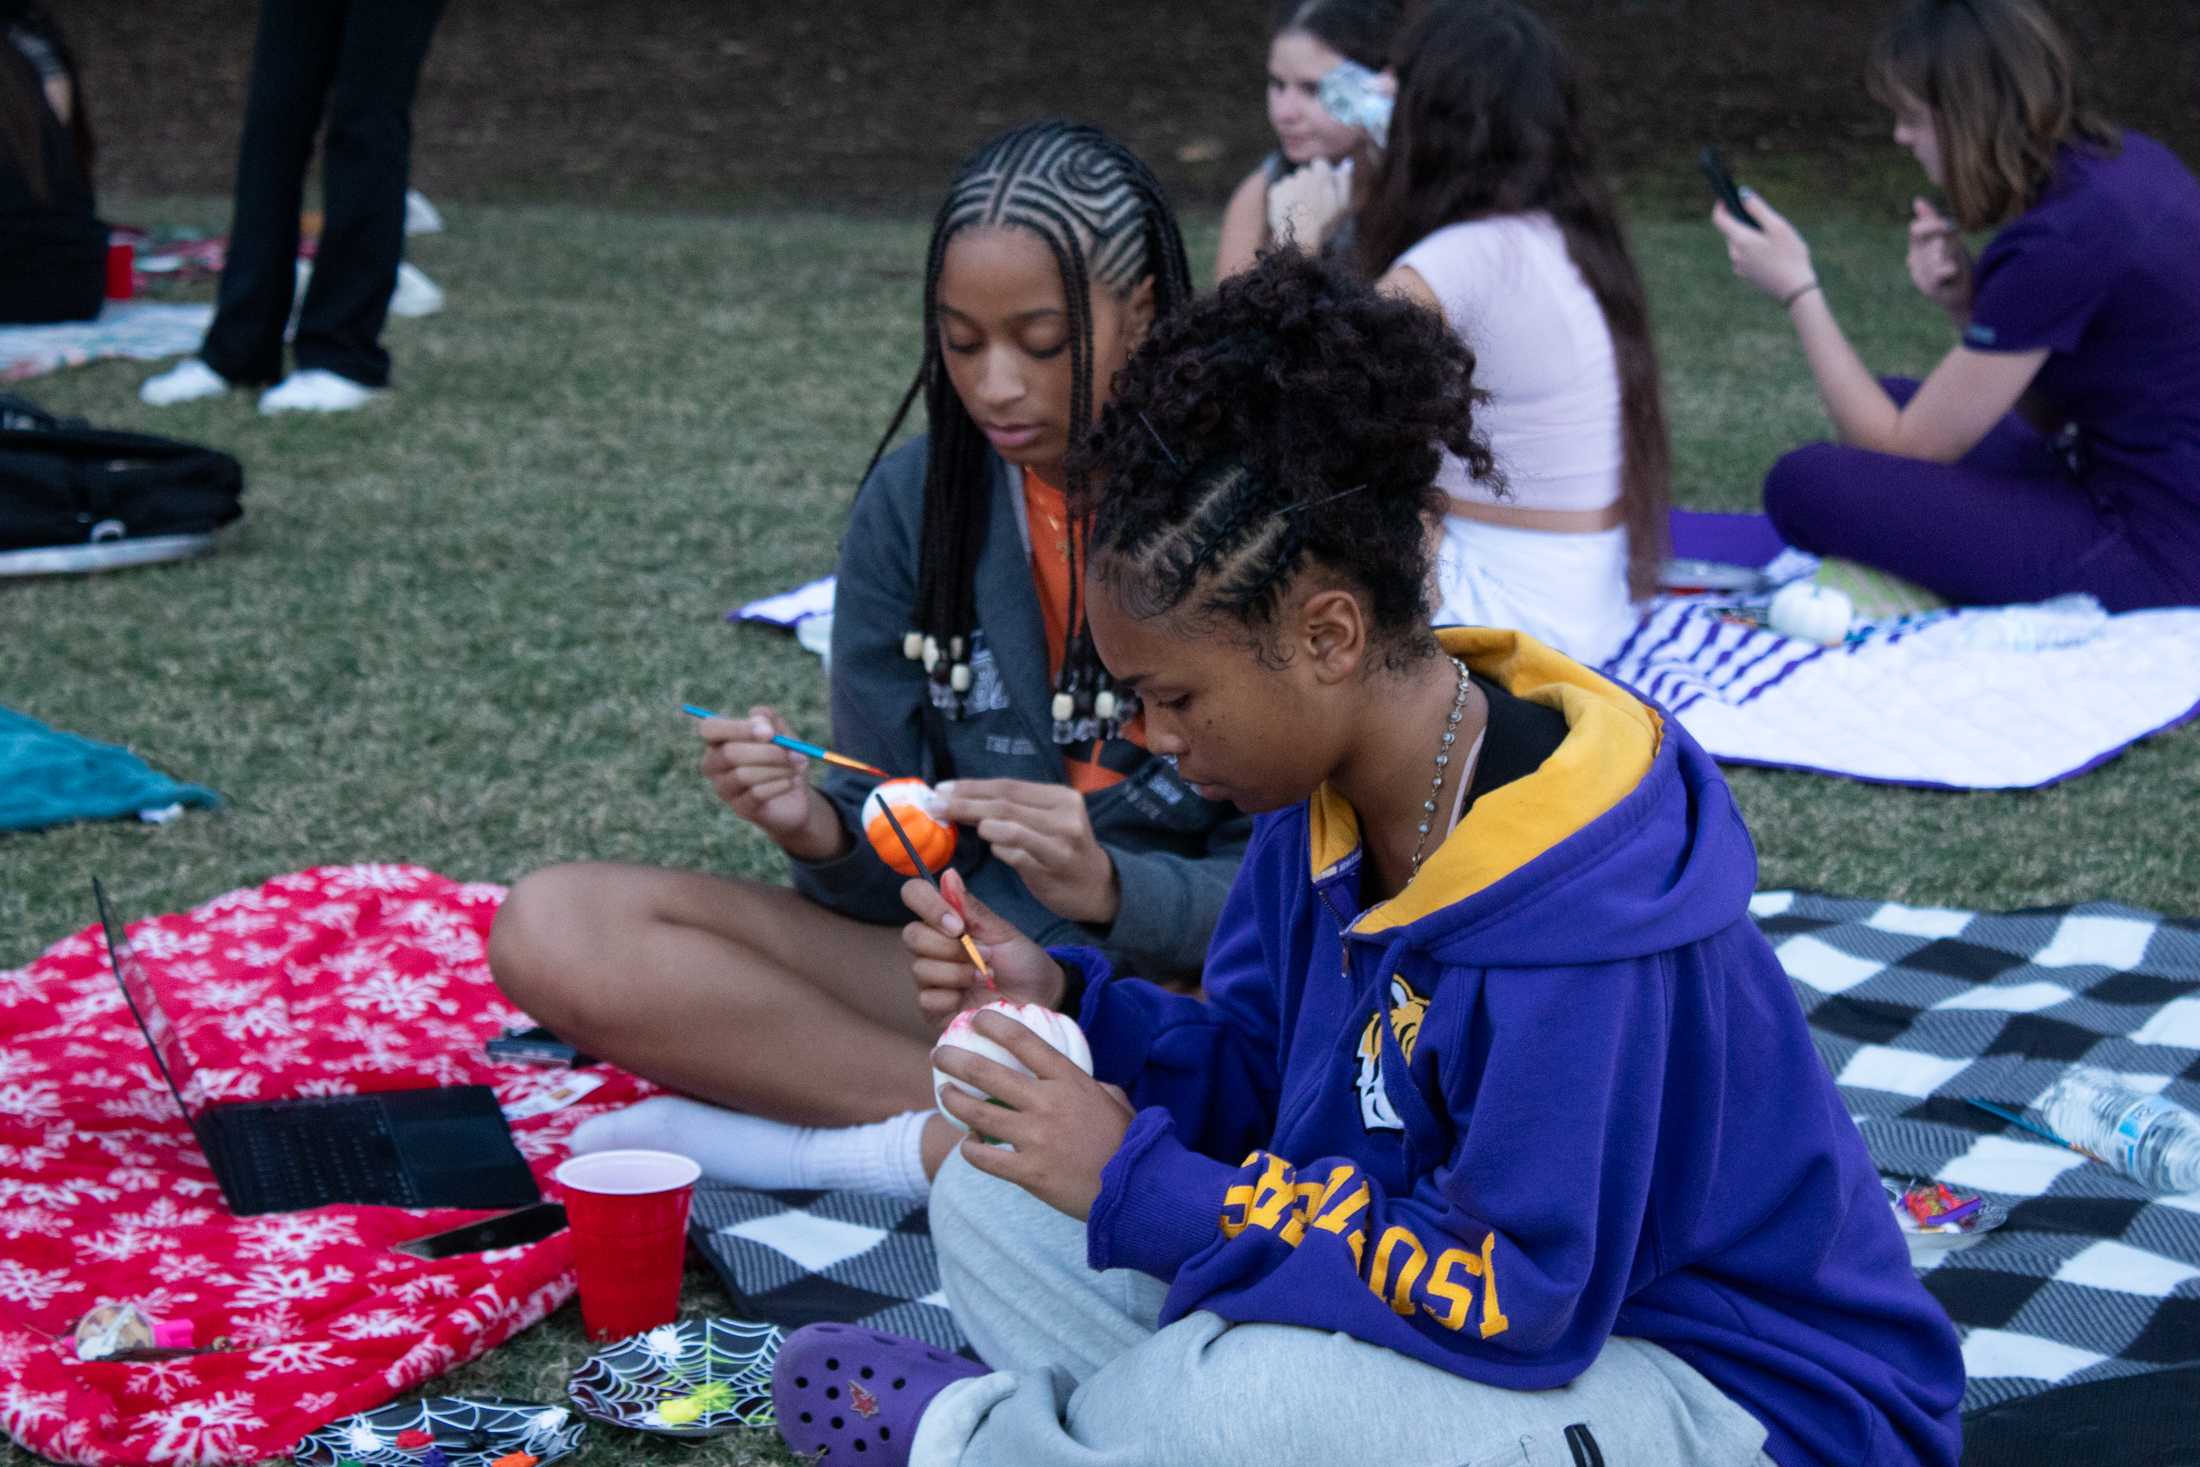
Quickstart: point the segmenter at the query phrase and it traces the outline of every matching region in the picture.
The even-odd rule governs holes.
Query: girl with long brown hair
[[[1387,63],[1391,39],[1400,22],[1401,0],[1283,0],[1270,29],[1266,68],[1267,115],[1279,146],[1233,190],[1221,224],[1214,275],[1218,282],[1252,267],[1258,252],[1288,230],[1288,207],[1276,185],[1307,169],[1334,179],[1341,169],[1347,187],[1351,162],[1365,144],[1360,132],[1328,111],[1319,95],[1322,78],[1347,61],[1378,71]]]
[[[1649,592],[1666,543],[1670,448],[1644,288],[1582,115],[1574,66],[1548,26],[1517,0],[1444,0],[1406,29],[1394,49],[1397,95],[1386,148],[1364,184],[1356,217],[1358,261],[1385,286],[1438,311],[1476,354],[1475,381],[1489,401],[1477,415],[1497,460],[1497,475],[1477,478],[1457,458],[1446,456],[1436,481],[1449,496],[1436,572],[1440,621],[1516,627],[1593,666],[1613,652],[1635,624],[1634,603]]]
[[[2200,181],[2157,141],[2113,128],[2088,104],[2071,44],[2036,0],[1906,0],[1878,40],[1867,75],[1872,94],[1894,113],[1893,135],[1946,197],[1952,219],[1918,198],[1910,227],[1909,270],[1919,290],[1948,314],[1960,340],[1923,382],[1874,378],[1841,332],[1801,234],[1757,196],[1745,197],[1757,229],[1719,208],[1714,215],[1737,274],[1788,310],[1841,443],[1810,445],[1781,458],[1765,479],[1766,511],[1791,544],[1886,569],[1958,603],[2001,604],[2085,591],[2113,611],[2200,602]],[[2000,230],[1974,264],[1958,231]]]

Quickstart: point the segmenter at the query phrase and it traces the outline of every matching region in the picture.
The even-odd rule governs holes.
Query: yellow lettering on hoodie
[[[1481,1337],[1488,1339],[1510,1327],[1498,1303],[1494,1274],[1495,1232],[1486,1233],[1478,1251],[1451,1246],[1435,1256],[1433,1269],[1429,1249],[1411,1229],[1399,1223],[1384,1229],[1371,1258],[1367,1252],[1368,1231],[1353,1224],[1371,1204],[1371,1186],[1351,1163],[1334,1166],[1322,1183],[1297,1181],[1295,1169],[1280,1156],[1256,1151],[1245,1160],[1244,1167],[1261,1166],[1255,1182],[1233,1184],[1226,1192],[1219,1226],[1225,1237],[1234,1239],[1249,1229],[1268,1231],[1293,1248],[1302,1244],[1309,1227],[1343,1237],[1358,1272],[1373,1293],[1402,1317],[1424,1312],[1447,1330],[1463,1330],[1474,1310],[1476,1288],[1469,1279],[1481,1279]]]
[[[1308,1220],[1318,1226],[1324,1225],[1321,1221],[1337,1196],[1358,1173],[1355,1165],[1341,1164],[1332,1169],[1325,1184],[1301,1184],[1302,1208]],[[1361,1205],[1365,1206],[1365,1189],[1363,1185]],[[1328,1230],[1337,1231],[1338,1227],[1330,1226]]]
[[[1474,1287],[1464,1278],[1455,1275],[1479,1276],[1482,1272],[1481,1260],[1473,1253],[1461,1248],[1446,1248],[1438,1257],[1425,1289],[1432,1299],[1443,1301],[1445,1307],[1440,1310],[1431,1303],[1424,1303],[1422,1308],[1447,1330],[1459,1331],[1467,1322],[1474,1298]]]
[[[1235,1239],[1248,1226],[1247,1213],[1252,1204],[1255,1190],[1251,1184],[1237,1183],[1226,1189],[1219,1227],[1226,1239]],[[1240,1164],[1241,1168],[1250,1166],[1261,1158],[1263,1153],[1257,1150],[1248,1155]]]
[[[1252,1200],[1253,1188],[1246,1184],[1236,1184],[1227,1189],[1219,1224],[1220,1230],[1226,1239],[1234,1239],[1242,1233],[1247,1225],[1246,1212]]]
[[[1394,1225],[1386,1230],[1376,1250],[1368,1287],[1380,1298],[1385,1298],[1396,1314],[1410,1316],[1414,1311],[1412,1291],[1428,1261],[1427,1251],[1416,1236],[1405,1227]],[[1400,1245],[1409,1251],[1397,1272],[1395,1284],[1387,1286],[1393,1257]]]
[[[1254,1189],[1252,1203],[1246,1214],[1247,1226],[1277,1232],[1297,1195],[1292,1168],[1283,1158],[1270,1155]]]
[[[1484,1282],[1482,1316],[1480,1331],[1482,1338],[1487,1339],[1509,1328],[1509,1319],[1500,1311],[1494,1269],[1494,1255],[1495,1231],[1485,1233],[1478,1261]]]
[[[1335,1233],[1344,1232],[1353,1219],[1368,1206],[1372,1190],[1364,1180],[1356,1190],[1339,1200],[1334,1197],[1343,1182],[1356,1172],[1356,1168],[1340,1167],[1332,1176],[1330,1187],[1314,1223],[1315,1228]]]

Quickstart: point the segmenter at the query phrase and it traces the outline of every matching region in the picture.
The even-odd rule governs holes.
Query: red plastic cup
[[[107,253],[105,294],[107,299],[117,301],[129,300],[135,295],[135,246],[127,240],[110,241]]]
[[[584,1328],[590,1340],[619,1340],[672,1321],[677,1317],[686,1249],[686,1225],[700,1166],[689,1158],[662,1151],[628,1149],[597,1152],[571,1158],[558,1167],[553,1176],[562,1191],[573,1237]]]

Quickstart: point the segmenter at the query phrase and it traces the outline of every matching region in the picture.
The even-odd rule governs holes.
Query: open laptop
[[[92,884],[115,973],[125,999],[153,1052],[155,1063],[181,1106],[234,1215],[242,1216],[301,1210],[336,1203],[432,1208],[511,1208],[540,1200],[534,1176],[515,1146],[493,1090],[482,1085],[393,1091],[348,1096],[207,1104],[194,1082],[195,1064],[128,941],[97,878]]]

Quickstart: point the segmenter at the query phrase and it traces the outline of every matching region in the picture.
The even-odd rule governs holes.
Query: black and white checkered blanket
[[[1751,906],[1805,1005],[1816,1042],[1883,1173],[1893,1178],[1932,1177],[2003,1203],[2009,1220],[1967,1247],[1920,1258],[1925,1284],[1960,1329],[1969,1377],[1966,1410],[2040,1390],[2200,1360],[2200,1194],[2154,1197],[2114,1172],[1965,1104],[1974,1097],[2019,1110],[2040,1098],[2068,1065],[2083,1063],[2119,1073],[2132,1085],[2200,1110],[2200,925],[2106,903],[1996,915],[1788,893],[1760,893]]]
[[[2068,1064],[2094,1064],[2200,1111],[2200,925],[2104,903],[1999,915],[1778,892],[1759,894],[1751,909],[1792,978],[1820,1048],[1884,1175],[1936,1178],[2003,1203],[2009,1220],[1963,1248],[1920,1256],[1924,1282],[1962,1332],[1970,1381],[1965,1410],[2051,1388],[2200,1360],[2200,1193],[2166,1199],[1964,1103],[1971,1096],[2019,1109],[2038,1099]],[[966,1344],[945,1307],[922,1205],[848,1195],[703,1189],[697,1196],[692,1233],[747,1315],[791,1326],[820,1319],[856,1320],[960,1350]]]
[[[727,1286],[740,1315],[791,1329],[820,1320],[859,1323],[961,1352],[967,1343],[946,1306],[924,1204],[843,1192],[761,1192],[705,1184],[696,1191],[689,1228],[690,1237]]]

